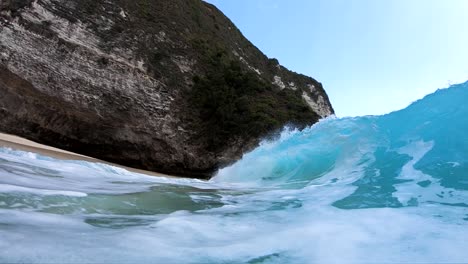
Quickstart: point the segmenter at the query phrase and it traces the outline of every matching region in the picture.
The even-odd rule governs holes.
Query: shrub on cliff
[[[195,110],[194,113],[198,121],[199,130],[208,141],[209,148],[215,150],[227,143],[238,138],[255,138],[261,136],[268,136],[268,132],[280,130],[284,125],[289,125],[301,127],[314,122],[320,118],[306,105],[301,96],[302,90],[295,91],[288,89],[280,90],[262,79],[254,73],[244,68],[238,60],[231,59],[226,52],[217,50],[207,57],[210,66],[205,76],[194,76],[194,84],[190,98],[190,102]]]

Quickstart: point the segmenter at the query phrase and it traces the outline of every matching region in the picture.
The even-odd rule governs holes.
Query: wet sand
[[[174,177],[167,175],[163,174],[149,171],[132,168],[108,162],[87,156],[82,155],[75,153],[52,147],[34,142],[26,139],[8,134],[0,133],[0,147],[7,147],[12,149],[36,153],[42,155],[47,156],[58,159],[65,160],[79,160],[106,164],[118,167],[134,172],[153,176],[166,177]]]

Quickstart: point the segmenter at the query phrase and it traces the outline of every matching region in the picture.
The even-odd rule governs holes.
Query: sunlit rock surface
[[[0,131],[15,134],[46,144],[129,166],[184,176],[207,178],[220,167],[238,160],[244,152],[256,146],[260,139],[288,124],[304,127],[332,114],[333,109],[321,84],[313,79],[290,71],[280,65],[276,59],[269,59],[247,40],[233,24],[214,6],[198,0],[129,1],[75,0],[60,1],[48,0],[3,0],[0,4]],[[209,78],[214,71],[210,58],[218,59],[225,64],[239,63],[242,75],[254,75],[269,88],[265,91],[246,94],[244,99],[251,105],[260,104],[256,98],[273,98],[262,102],[259,108],[245,110],[253,127],[267,120],[266,131],[227,134],[216,131],[213,135],[206,134],[206,126],[228,119],[238,108],[219,116],[210,109],[206,114],[214,119],[208,124],[204,107],[193,103],[194,77]],[[292,106],[281,102],[287,101],[284,90],[290,90],[287,95],[299,98]]]

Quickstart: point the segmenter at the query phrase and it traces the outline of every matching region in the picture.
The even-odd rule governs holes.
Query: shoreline
[[[49,146],[42,144],[20,137],[4,133],[0,133],[0,147],[5,147],[10,148],[16,150],[30,152],[50,157],[61,160],[77,160],[91,162],[96,163],[100,163],[117,167],[125,169],[129,171],[150,176],[164,177],[173,178],[180,178],[177,177],[155,172],[138,169],[125,166],[105,161],[91,157],[60,149]]]

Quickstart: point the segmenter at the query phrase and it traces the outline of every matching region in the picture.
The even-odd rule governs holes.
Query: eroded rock
[[[2,0],[0,4],[0,130],[57,147],[128,166],[189,177],[207,178],[220,167],[239,159],[243,153],[254,147],[265,134],[243,134],[223,135],[227,141],[214,147],[201,126],[206,121],[200,113],[204,111],[191,99],[195,78],[203,77],[214,70],[207,58],[216,58],[216,52],[223,51],[222,60],[239,63],[242,74],[254,73],[265,85],[272,85],[267,95],[280,98],[282,88],[294,89],[308,110],[282,110],[289,114],[293,111],[310,111],[312,119],[275,120],[275,112],[267,112],[275,121],[272,132],[287,123],[296,123],[300,126],[312,124],[320,118],[333,114],[333,110],[320,83],[311,78],[288,71],[275,60],[269,59],[250,43],[216,7],[198,0],[118,0],[114,1],[94,0]]]

